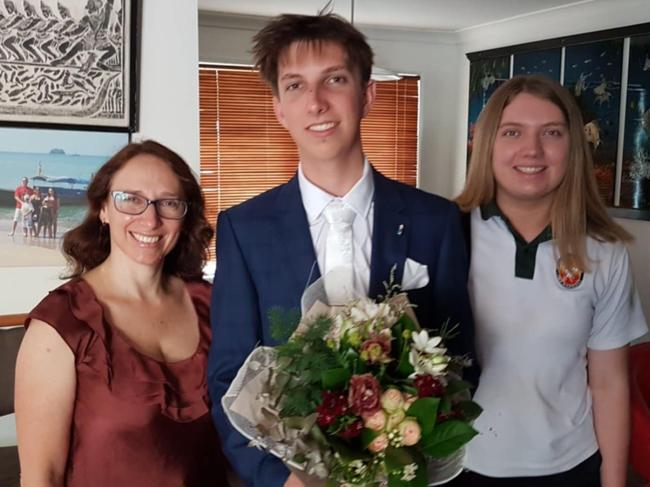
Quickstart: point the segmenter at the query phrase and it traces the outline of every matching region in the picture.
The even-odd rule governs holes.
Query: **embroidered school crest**
[[[583,281],[584,273],[581,269],[573,265],[566,265],[560,260],[558,260],[556,271],[556,277],[558,281],[564,288],[571,289],[576,288]]]

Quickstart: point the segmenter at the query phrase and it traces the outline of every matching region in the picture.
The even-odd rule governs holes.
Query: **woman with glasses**
[[[89,210],[84,222],[64,236],[63,246],[73,279],[52,292],[32,311],[26,322],[27,330],[19,353],[16,375],[16,415],[23,486],[228,486],[227,468],[211,418],[205,373],[210,336],[209,315],[210,286],[202,280],[202,267],[213,232],[204,215],[204,203],[200,188],[186,163],[177,154],[154,141],[128,144],[99,169],[87,190]]]

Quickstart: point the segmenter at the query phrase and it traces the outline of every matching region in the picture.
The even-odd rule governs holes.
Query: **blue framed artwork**
[[[612,206],[614,201],[621,93],[621,83],[623,48],[623,39],[616,39],[566,47],[564,84],[575,96],[582,113],[587,139],[591,147],[600,194],[608,206]]]
[[[479,91],[481,76],[491,68],[495,59],[512,58],[512,75],[542,74],[559,81],[573,94],[580,108],[584,121],[584,132],[592,151],[599,191],[611,215],[617,217],[650,220],[650,22],[623,27],[471,53],[466,55],[470,62],[470,110],[468,123],[471,130],[481,110],[494,90]]]
[[[468,150],[467,154],[468,162],[471,152],[474,127],[482,110],[492,94],[499,86],[510,78],[510,56],[495,57],[497,58],[486,59],[471,63],[470,68],[469,103],[468,130]]]
[[[513,75],[530,75],[537,74],[546,76],[560,82],[562,53],[562,48],[554,48],[540,51],[533,51],[515,54],[513,57]]]
[[[623,145],[623,155],[619,207],[624,208],[644,210],[650,208],[650,35],[633,37],[630,40],[627,91],[625,117],[625,135]]]

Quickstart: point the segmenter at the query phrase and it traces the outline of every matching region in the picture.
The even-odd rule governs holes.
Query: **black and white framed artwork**
[[[136,122],[136,75],[137,57],[136,40],[138,9],[138,0],[0,0],[0,125],[49,126],[66,125],[76,128],[98,128],[122,131],[134,131]]]

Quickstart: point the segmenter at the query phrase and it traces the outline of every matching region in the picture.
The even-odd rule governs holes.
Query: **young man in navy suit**
[[[287,487],[303,485],[276,457],[248,446],[248,441],[230,426],[219,402],[247,356],[257,344],[273,345],[266,312],[273,306],[298,310],[303,290],[324,271],[329,227],[324,211],[333,201],[352,211],[352,257],[355,288],[373,297],[383,293],[393,267],[396,280],[408,293],[421,325],[437,329],[443,322],[460,323],[460,336],[450,343],[451,352],[473,354],[473,324],[466,287],[468,265],[458,209],[449,201],[386,178],[376,171],[364,156],[360,132],[361,120],[368,114],[375,98],[375,84],[370,78],[373,54],[363,35],[346,21],[334,15],[309,16],[284,15],[274,19],[255,36],[254,54],[262,75],[272,89],[276,118],[290,133],[300,152],[299,172],[288,182],[220,214],[217,227],[217,263],[212,300],[212,344],[208,367],[208,381],[214,417],[229,460],[248,485],[259,487]]]

